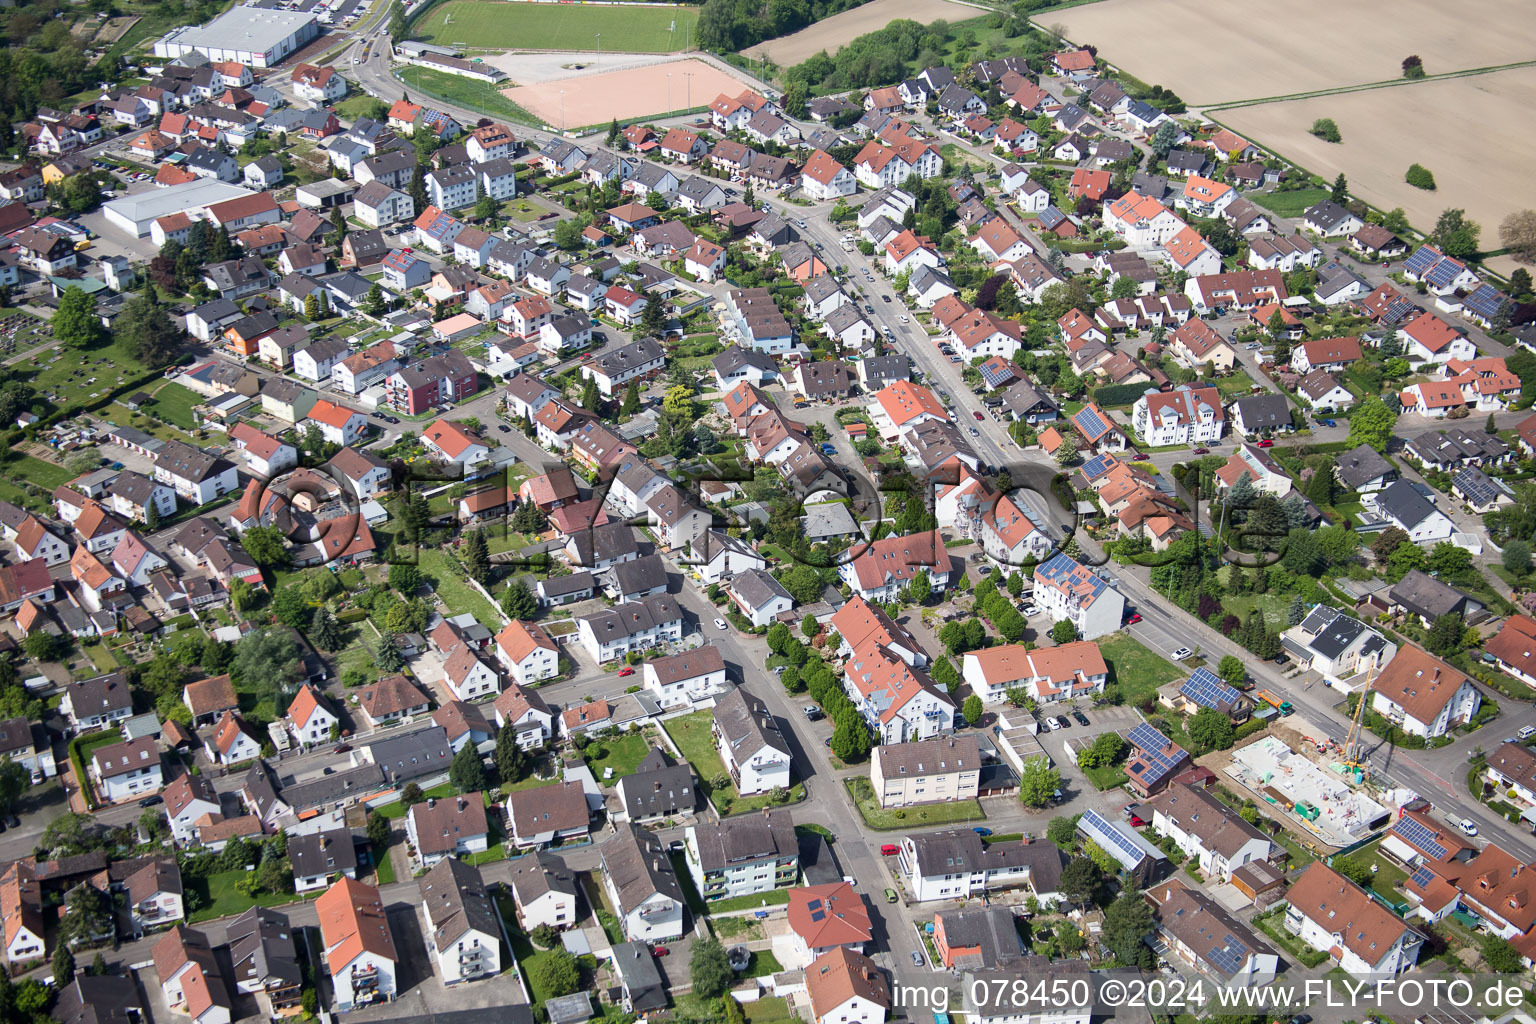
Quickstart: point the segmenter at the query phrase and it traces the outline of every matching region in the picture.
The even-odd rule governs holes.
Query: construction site
[[[1328,847],[1342,848],[1358,842],[1373,831],[1388,825],[1391,811],[1355,788],[1363,781],[1360,771],[1337,761],[1318,763],[1274,736],[1266,736],[1235,752],[1226,772],[1257,797],[1290,813],[1298,825]]]

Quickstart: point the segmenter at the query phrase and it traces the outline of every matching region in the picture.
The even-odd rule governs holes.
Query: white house
[[[318,427],[325,440],[344,447],[352,445],[368,428],[367,418],[361,413],[341,406],[321,398],[315,403],[302,425],[306,429],[312,423]]]
[[[823,954],[808,965],[804,972],[806,990],[815,1024],[884,1024],[892,1005],[890,988],[880,968],[865,955],[840,946]]]
[[[97,747],[93,752],[90,770],[100,798],[109,803],[113,803],[140,798],[159,791],[164,786],[160,754],[154,736],[144,736],[134,740]]]
[[[412,806],[406,816],[406,834],[418,860],[425,866],[431,866],[444,859],[487,851],[489,831],[483,794],[477,792],[442,798],[429,798]]]
[[[683,895],[673,864],[656,835],[632,823],[617,826],[616,835],[599,847],[603,882],[610,901],[618,913],[623,934],[632,941],[661,941],[683,935]]]
[[[343,876],[316,900],[324,963],[331,975],[335,1008],[341,1013],[378,1002],[392,1001],[395,995],[398,957],[383,902],[376,887]]]
[[[1472,721],[1481,706],[1481,693],[1465,674],[1414,645],[1405,643],[1377,676],[1372,691],[1373,708],[1406,733],[1429,738],[1447,735],[1451,729]]]
[[[696,537],[689,546],[687,563],[705,584],[713,584],[750,569],[766,569],[766,559],[755,550],[747,541],[733,537],[721,530],[708,530]]]
[[[496,636],[497,656],[501,663],[519,686],[529,686],[542,680],[554,677],[559,671],[559,651],[555,642],[542,627],[534,623],[511,620]]]
[[[1230,883],[1232,872],[1248,863],[1269,860],[1275,848],[1267,837],[1230,807],[1202,788],[1175,782],[1144,805],[1152,809],[1151,826],[1158,834],[1171,837],[1187,856],[1196,859],[1202,872],[1208,877]]]
[[[898,867],[905,880],[911,899],[916,902],[969,898],[1020,886],[1030,889],[1042,903],[1052,902],[1060,896],[1060,876],[1064,861],[1059,849],[1047,840],[1015,840],[984,844],[972,829],[963,828],[905,836],[899,841]]]
[[[578,883],[564,861],[558,856],[542,849],[510,861],[511,885],[514,901],[525,929],[532,930],[542,924],[559,930],[572,926],[577,921]]]
[[[1107,668],[1096,642],[1078,641],[1054,647],[1030,650],[1021,645],[1005,645],[967,653],[963,658],[962,676],[984,702],[993,703],[1006,699],[1009,689],[1022,689],[1039,704],[1090,697],[1103,691],[1107,678]]]
[[[185,773],[166,786],[163,793],[164,806],[174,841],[184,845],[190,843],[196,838],[195,823],[205,815],[216,815],[221,813],[220,796],[206,775]]]
[[[1321,862],[1312,862],[1288,890],[1283,926],[1310,948],[1327,953],[1346,973],[1357,976],[1376,974],[1396,975],[1414,967],[1424,940],[1422,935],[1352,882]]]
[[[791,782],[791,754],[777,722],[763,701],[738,687],[718,700],[713,710],[713,729],[716,745],[739,793],[743,796],[769,792],[777,788],[788,789]]]
[[[726,690],[726,675],[721,649],[714,646],[704,646],[691,651],[647,661],[642,667],[643,684],[663,708],[685,706]]]
[[[953,731],[956,709],[954,701],[934,683],[926,671],[908,664],[898,653],[867,641],[844,665],[844,689],[881,743],[900,743],[930,738]]]
[[[498,976],[501,971],[501,929],[491,897],[478,868],[457,859],[450,858],[438,863],[419,880],[418,886],[427,922],[428,951],[435,955],[439,977],[445,985]]]
[[[517,733],[519,746],[525,749],[539,747],[552,736],[553,724],[553,712],[535,690],[526,690],[514,683],[506,687],[494,702],[494,715],[498,728],[511,728]]]
[[[1216,442],[1223,435],[1226,419],[1220,392],[1213,386],[1198,387],[1181,385],[1172,391],[1141,395],[1133,405],[1132,426],[1143,442],[1149,446],[1192,445]]]
[[[1092,640],[1119,630],[1123,622],[1125,598],[1105,580],[1064,553],[1059,553],[1034,568],[1034,601],[1051,621],[1072,621],[1081,639]]]

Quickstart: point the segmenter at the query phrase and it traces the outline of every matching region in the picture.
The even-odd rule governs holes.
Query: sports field
[[[516,2],[509,0],[452,0],[429,13],[419,24],[416,37],[431,43],[475,49],[511,49],[659,53],[677,52],[693,44],[699,8],[667,6],[610,6],[563,3]]]

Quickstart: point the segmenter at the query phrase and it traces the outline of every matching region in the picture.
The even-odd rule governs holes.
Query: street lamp
[[[565,90],[561,89],[559,91],[561,107],[561,131],[564,135],[566,128],[564,98]]]
[[[601,52],[601,32],[595,33],[596,37],[597,47],[597,54],[600,58]]]

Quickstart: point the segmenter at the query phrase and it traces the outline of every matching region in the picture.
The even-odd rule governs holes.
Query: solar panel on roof
[[[1404,264],[1404,268],[1407,273],[1420,276],[1441,259],[1440,254],[1425,246],[1414,252]]]
[[[1097,812],[1091,809],[1083,813],[1080,823],[1103,844],[1113,847],[1129,858],[1128,863],[1132,865],[1140,863],[1148,855],[1132,839]]]
[[[825,910],[819,909],[811,912],[811,920],[814,922],[819,922],[825,919],[827,917]]]
[[[1410,878],[1411,882],[1422,887],[1428,885],[1434,876],[1432,870],[1427,866],[1421,864],[1412,874]]]
[[[1206,668],[1202,667],[1196,670],[1180,689],[1181,694],[1201,707],[1212,708],[1219,708],[1223,706],[1235,706],[1241,698],[1239,692],[1225,683]]]
[[[1226,973],[1231,974],[1239,970],[1249,954],[1248,948],[1228,932],[1223,939],[1223,945],[1209,950],[1207,957],[1217,968]]]
[[[1453,481],[1457,489],[1473,504],[1480,505],[1494,501],[1500,493],[1491,478],[1473,468],[1468,468],[1457,474]]]
[[[1090,437],[1097,437],[1108,429],[1096,410],[1091,407],[1085,407],[1074,416],[1074,422],[1078,423]]]
[[[1138,769],[1132,766],[1145,784],[1153,785],[1177,767],[1183,755],[1183,751],[1175,746],[1156,729],[1146,723],[1141,723],[1128,734],[1127,740],[1139,750],[1142,757],[1147,764]],[[1168,753],[1165,748],[1172,748]]]
[[[1394,830],[1405,840],[1428,855],[1438,859],[1443,859],[1447,852],[1445,847],[1437,841],[1433,831],[1420,822],[1412,818],[1402,817],[1394,826]]]

